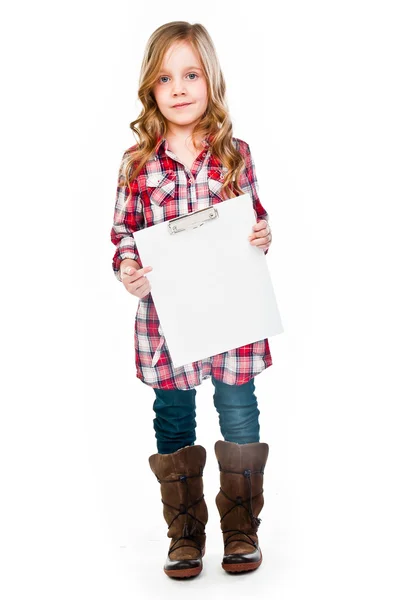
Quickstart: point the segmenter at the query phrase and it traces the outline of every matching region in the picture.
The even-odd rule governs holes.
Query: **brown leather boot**
[[[262,561],[262,553],[258,543],[257,530],[261,521],[258,516],[264,504],[263,493],[263,474],[269,451],[268,444],[259,442],[242,444],[218,440],[215,444],[215,453],[219,464],[221,488],[215,499],[219,513],[224,542],[224,553],[221,565],[226,572],[235,572],[253,570],[258,568]]]
[[[158,453],[149,457],[150,467],[160,484],[164,517],[168,525],[168,537],[172,538],[163,571],[170,577],[183,578],[195,576],[199,574],[203,568],[202,561],[205,551],[205,526],[208,520],[208,512],[203,493],[203,479],[202,475],[206,460],[206,449],[200,445],[192,445],[180,449],[173,453],[167,454]]]

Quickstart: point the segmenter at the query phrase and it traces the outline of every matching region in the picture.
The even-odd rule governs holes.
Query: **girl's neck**
[[[192,141],[191,136],[193,129],[193,125],[189,128],[185,129],[179,128],[175,131],[173,127],[168,129],[165,136],[169,144],[186,148],[190,151],[196,151],[201,149],[201,139],[199,138],[195,140],[195,147]]]

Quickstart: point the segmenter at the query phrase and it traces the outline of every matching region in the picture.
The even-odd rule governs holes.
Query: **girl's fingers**
[[[148,281],[146,277],[142,277],[141,280],[136,280],[136,282],[135,281],[132,283],[136,283],[135,290],[139,291],[140,290],[146,285],[148,284]]]
[[[265,220],[261,220],[254,224],[253,226],[253,230],[258,231],[262,229],[266,229],[268,225],[268,222]]]
[[[266,237],[271,234],[271,230],[268,228],[262,227],[264,228],[257,230],[259,231],[253,231],[249,238],[264,237]]]
[[[144,276],[144,274],[149,272],[153,269],[152,268],[151,266],[146,266],[135,271],[132,275],[132,281],[133,281],[143,276]]]
[[[267,244],[271,241],[272,237],[270,233],[266,236],[262,237],[258,237],[254,238],[254,237],[250,240],[252,245],[263,245]]]
[[[256,240],[254,240],[250,243],[254,246],[258,246],[267,245],[269,244],[269,238],[259,238]]]

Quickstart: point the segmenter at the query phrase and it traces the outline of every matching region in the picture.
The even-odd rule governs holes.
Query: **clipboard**
[[[197,361],[282,333],[283,328],[264,251],[250,244],[248,238],[256,221],[251,195],[247,193],[137,231],[133,235],[144,267],[152,265],[153,270],[146,275],[151,285],[151,293],[160,323],[159,333],[168,349],[174,368]]]

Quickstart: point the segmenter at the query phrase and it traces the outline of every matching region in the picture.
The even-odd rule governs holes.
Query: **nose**
[[[173,87],[173,95],[175,96],[179,94],[186,93],[186,91],[184,83],[179,81],[180,80],[176,80]]]

